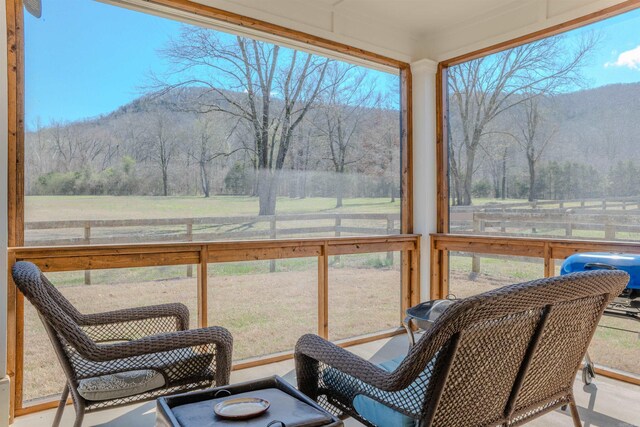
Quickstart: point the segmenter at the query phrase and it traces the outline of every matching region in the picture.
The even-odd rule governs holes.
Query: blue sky
[[[25,12],[25,62],[26,84],[25,95],[27,127],[32,129],[38,117],[45,126],[53,120],[70,121],[108,113],[139,96],[149,71],[160,73],[168,69],[157,51],[173,36],[177,35],[182,24],[177,22],[116,7],[89,0],[43,0],[42,19],[36,19]],[[595,29],[601,34],[600,43],[584,72],[591,87],[640,81],[640,10],[636,10],[570,33],[571,37],[579,35],[581,31]]]

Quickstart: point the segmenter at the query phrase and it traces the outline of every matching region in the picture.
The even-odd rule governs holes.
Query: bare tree
[[[177,136],[171,128],[171,125],[167,114],[162,111],[151,112],[146,131],[146,140],[147,152],[149,156],[160,168],[162,180],[162,194],[167,197],[169,193],[169,167],[176,152],[177,144]]]
[[[252,129],[258,179],[259,215],[271,215],[275,213],[279,174],[284,165],[294,131],[301,122],[322,89],[322,84],[329,60],[313,55],[242,37],[230,37],[210,30],[185,27],[178,39],[172,41],[161,53],[176,66],[172,73],[165,79],[156,78],[155,88],[164,93],[180,89],[200,88],[201,92],[197,98],[197,112],[221,111],[250,123]]]
[[[460,125],[449,129],[453,134],[450,140],[449,154],[456,163],[450,169],[453,181],[459,183],[455,203],[461,205],[470,205],[473,174],[476,167],[475,160],[488,124],[504,112],[528,99],[524,94],[535,96],[554,93],[560,90],[580,83],[580,71],[589,53],[596,43],[596,39],[592,34],[583,38],[575,48],[569,48],[564,36],[554,36],[523,45],[488,56],[469,61],[452,67],[448,71],[450,113],[458,116]]]
[[[536,198],[536,167],[541,157],[555,134],[557,130],[549,122],[552,115],[547,109],[546,113],[540,103],[544,100],[538,96],[525,95],[525,100],[512,111],[515,124],[518,131],[513,137],[523,150],[526,157],[529,175],[529,191],[528,200],[533,202]]]
[[[198,114],[194,123],[193,137],[197,140],[193,151],[189,150],[188,157],[192,158],[197,162],[199,171],[199,179],[202,192],[206,198],[210,197],[210,171],[211,163],[216,159],[222,157],[227,157],[240,149],[231,150],[229,141],[235,127],[232,127],[230,132],[226,133],[221,124],[217,121],[213,113]]]
[[[353,157],[353,147],[357,142],[358,135],[370,112],[365,108],[376,101],[373,82],[367,80],[367,73],[363,70],[358,70],[350,64],[333,62],[330,66],[327,73],[328,88],[323,94],[321,107],[323,118],[322,124],[317,127],[326,137],[329,149],[329,158],[336,173],[336,208],[342,207],[343,203],[344,187],[343,177],[347,166],[357,162],[358,158]]]

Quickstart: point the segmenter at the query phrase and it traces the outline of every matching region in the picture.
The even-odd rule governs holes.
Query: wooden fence
[[[487,205],[471,207],[452,207],[450,228],[452,233],[460,233],[501,237],[529,237],[542,236],[576,238],[603,239],[608,241],[623,240],[636,240],[635,233],[640,240],[640,198],[599,199],[548,201],[502,205]],[[481,255],[472,254],[472,273],[479,273]]]
[[[132,219],[89,220],[33,221],[25,223],[25,242],[27,246],[96,245],[112,244],[210,241],[233,240],[272,239],[300,236],[308,237],[314,235],[338,237],[345,235],[390,235],[400,233],[400,214],[352,213],[329,213],[325,214],[292,214],[256,216],[236,216]],[[91,273],[88,269],[84,274],[85,284],[91,284]],[[186,268],[187,277],[193,277],[193,266],[189,264]],[[270,260],[270,271],[275,272],[276,260]],[[387,252],[388,262],[393,263],[393,252]],[[296,227],[287,227],[282,225],[293,223]]]

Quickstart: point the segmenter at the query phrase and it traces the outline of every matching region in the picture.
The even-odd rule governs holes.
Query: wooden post
[[[326,241],[322,248],[321,254],[318,258],[318,318],[318,335],[323,338],[328,339],[329,334],[328,327],[328,246]]]
[[[341,235],[340,226],[341,228],[341,218],[339,214],[336,214],[335,221],[335,237],[340,237]],[[337,255],[333,257],[334,263],[339,263],[341,258],[340,259],[340,255]]]
[[[571,223],[567,223],[565,227],[565,236],[572,236],[572,225]]]
[[[608,222],[605,225],[605,239],[608,240],[615,240],[616,230],[615,224],[612,224]]]
[[[480,267],[481,269],[480,261],[480,257],[474,252],[472,256],[471,279],[475,278],[476,275],[480,273]],[[473,225],[474,233],[481,233],[485,231],[484,220],[476,218],[474,213]]]
[[[192,230],[193,226],[192,222],[188,222],[186,225],[186,240],[189,242],[193,241],[193,234]],[[187,264],[187,277],[192,279],[193,275],[193,265],[189,264],[188,266]]]
[[[276,239],[277,235],[276,226],[276,215],[273,215],[270,221],[270,238],[272,239]],[[270,261],[270,272],[272,273],[276,271],[276,260],[274,259]]]
[[[401,324],[404,318],[404,314],[411,305],[411,258],[411,251],[407,250],[402,250],[400,258],[401,266],[402,277],[401,284],[401,292],[400,323]]]
[[[543,251],[544,255],[544,271],[545,277],[551,277],[555,276],[555,261],[552,257],[552,253],[551,246],[545,242]]]
[[[393,234],[394,220],[392,217],[388,217],[387,220],[387,226],[386,231],[388,236],[389,235]],[[389,266],[393,266],[394,256],[393,252],[389,251],[386,255],[387,262]]]
[[[202,245],[200,252],[200,257],[197,272],[197,303],[198,311],[197,315],[199,328],[206,327],[208,324],[208,246]]]
[[[420,277],[420,240],[418,239],[416,243],[416,249],[412,251],[410,255],[411,259],[411,268],[410,291],[411,292],[410,299],[410,306],[417,305],[421,300]]]
[[[606,210],[607,206],[607,202],[606,199],[603,199],[602,202],[602,210]]]
[[[6,341],[7,349],[7,362],[6,373],[10,380],[10,418],[9,422],[12,423],[17,403],[21,407],[22,403],[21,399],[16,401],[16,393],[17,373],[19,370],[17,366],[17,352],[23,349],[18,347],[18,341],[17,336],[19,327],[18,324],[19,320],[17,314],[17,301],[19,293],[12,277],[11,268],[16,261],[15,256],[12,252],[9,252],[7,262],[8,269],[7,273],[7,336]]]
[[[84,241],[86,245],[90,245],[91,234],[91,230],[90,223],[88,220],[85,224],[84,229]],[[84,273],[84,281],[85,285],[90,285],[91,283],[91,271],[89,270],[85,270]]]

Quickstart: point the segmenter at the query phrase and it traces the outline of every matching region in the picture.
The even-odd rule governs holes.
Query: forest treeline
[[[54,123],[48,126],[37,126],[26,134],[26,194],[31,195],[164,195],[163,172],[167,175],[167,195],[256,195],[257,176],[254,153],[247,141],[252,142],[246,126],[220,112],[199,113],[182,111],[169,96],[158,99],[147,95],[103,117],[72,123]],[[344,168],[342,176],[337,176],[326,129],[326,118],[321,106],[316,106],[295,133],[284,166],[278,194],[295,198],[316,197],[336,197],[336,185],[343,185],[344,197],[397,197],[399,189],[399,111],[389,109],[358,107],[361,124],[353,132],[350,143],[343,148]],[[192,94],[195,98],[199,91],[194,89]],[[354,126],[347,122],[341,126]]]
[[[535,163],[535,187],[533,193],[536,199],[564,200],[586,198],[634,196],[640,194],[640,159],[637,154],[637,148],[640,144],[640,84],[621,84],[557,95],[544,100],[544,120],[540,120],[538,135],[548,135],[547,145],[539,144],[542,149]],[[480,151],[472,188],[472,197],[528,199],[532,192],[526,150],[512,137],[520,130],[513,120],[518,118],[511,115],[506,115],[493,123]]]

